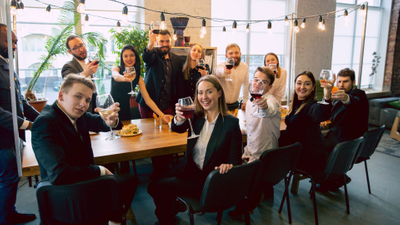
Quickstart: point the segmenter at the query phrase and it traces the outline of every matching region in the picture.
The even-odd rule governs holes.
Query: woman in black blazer
[[[297,142],[301,143],[303,147],[297,168],[309,172],[323,171],[328,155],[324,145],[323,139],[320,128],[320,122],[326,121],[330,118],[332,106],[331,99],[331,92],[334,82],[329,82],[321,85],[324,89],[324,98],[328,104],[319,104],[315,99],[315,89],[316,84],[314,76],[310,71],[304,71],[295,77],[295,90],[292,103],[290,107],[290,113],[286,116],[285,121],[287,128],[281,135],[279,142],[279,146],[286,146]]]
[[[192,121],[194,133],[199,134],[199,137],[192,139],[188,139],[185,157],[182,163],[170,171],[161,178],[150,183],[148,190],[149,194],[153,197],[156,207],[155,213],[158,218],[160,224],[174,224],[175,220],[174,216],[177,212],[174,206],[176,196],[182,194],[196,197],[200,197],[206,178],[211,171],[217,169],[222,173],[226,173],[235,165],[241,165],[242,143],[242,136],[240,131],[238,119],[230,115],[227,110],[224,93],[221,85],[218,79],[213,76],[205,76],[200,79],[196,86],[195,105],[195,113],[191,120]],[[172,122],[172,130],[181,133],[185,132],[189,127],[189,123],[183,116],[180,105],[176,103],[176,115]],[[192,135],[189,128],[188,136]]]

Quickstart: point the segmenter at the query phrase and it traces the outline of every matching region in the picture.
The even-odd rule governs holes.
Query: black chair
[[[101,176],[95,179],[67,185],[52,185],[49,181],[40,182],[37,187],[36,193],[41,221],[43,225],[52,224],[60,224],[60,222],[66,224],[99,224],[104,223],[113,218],[122,217],[123,213],[119,198],[119,190],[117,181],[114,176]]]
[[[336,179],[342,175],[344,180],[344,188],[345,192],[346,206],[347,214],[350,214],[348,195],[347,191],[346,178],[346,174],[350,169],[353,164],[353,161],[357,153],[357,151],[362,143],[364,138],[360,136],[360,138],[353,140],[345,142],[340,143],[335,146],[328,159],[325,168],[324,172],[314,173],[308,173],[302,170],[296,169],[296,172],[301,174],[311,179],[311,188],[310,193],[313,200],[314,209],[315,223],[318,224],[318,219],[315,190],[316,183],[320,183],[326,181]]]
[[[288,214],[289,224],[292,224],[291,215],[290,204],[289,200],[288,187],[292,176],[295,170],[300,154],[302,147],[301,143],[296,143],[292,145],[265,151],[260,157],[261,162],[262,160],[263,166],[262,174],[261,176],[259,185],[273,186],[279,183],[283,178],[285,183],[285,189],[281,204],[279,210],[280,214],[286,197]]]
[[[363,136],[364,137],[364,141],[362,145],[361,144],[360,149],[354,161],[354,162],[358,164],[359,163],[364,162],[365,166],[366,177],[368,186],[369,193],[371,194],[370,184],[369,179],[367,163],[367,160],[369,160],[371,155],[374,153],[380,141],[385,129],[385,125],[384,125],[380,127],[372,130],[367,131]]]
[[[221,224],[222,212],[234,206],[243,199],[245,199],[245,223],[250,225],[250,219],[248,211],[247,196],[254,191],[254,188],[260,178],[262,168],[262,164],[260,160],[256,160],[251,163],[243,165],[235,166],[225,174],[220,174],[218,169],[213,171],[207,177],[200,199],[191,197],[182,196],[178,196],[178,200],[184,203],[187,207],[191,225],[194,224],[193,214],[202,215],[208,212],[218,212],[217,217],[218,224]]]

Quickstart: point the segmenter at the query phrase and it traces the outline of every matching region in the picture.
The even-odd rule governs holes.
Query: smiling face
[[[234,58],[235,64],[235,66],[238,66],[240,64],[241,60],[241,53],[239,48],[237,47],[231,47],[227,50],[226,54],[226,58]]]
[[[278,65],[278,61],[276,57],[273,55],[267,55],[265,58],[265,66],[269,67],[270,64],[274,64]]]
[[[80,38],[75,38],[71,40],[68,43],[69,48],[68,52],[74,56],[76,58],[81,61],[86,59],[87,55],[87,50],[84,44]]]
[[[130,67],[134,66],[134,65],[136,61],[135,53],[131,50],[130,49],[126,49],[122,54],[123,61],[125,65],[125,67]]]
[[[60,106],[69,117],[73,119],[77,119],[81,117],[87,110],[91,101],[92,93],[93,93],[91,89],[87,86],[85,84],[79,83],[75,83],[68,89],[70,90],[61,90],[59,93],[58,99],[58,103]]]
[[[295,91],[297,95],[299,100],[304,100],[308,97],[309,97],[312,92],[315,88],[315,84],[313,84],[312,80],[306,75],[301,75],[297,77],[295,85]]]
[[[198,100],[201,105],[204,109],[205,111],[210,112],[216,112],[219,110],[218,107],[218,101],[221,95],[221,91],[218,91],[211,82],[207,81],[203,81],[198,85],[197,90],[197,94]]]
[[[195,45],[191,50],[190,52],[190,56],[192,60],[196,61],[200,59],[201,57],[202,59],[202,54],[203,50],[199,45]]]
[[[169,53],[171,48],[171,39],[170,35],[166,34],[164,35],[160,34],[159,36],[158,34],[158,43],[161,47],[160,48],[161,51],[164,55]]]

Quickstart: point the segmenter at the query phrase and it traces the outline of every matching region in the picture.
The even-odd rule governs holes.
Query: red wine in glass
[[[194,113],[194,109],[195,107],[192,99],[190,98],[192,97],[185,97],[187,98],[182,98],[178,100],[179,105],[180,103],[182,114],[183,112],[183,116],[189,120],[189,122],[191,134],[192,135],[187,138],[190,139],[200,136],[195,134],[191,123],[191,119]]]
[[[199,70],[200,69],[204,70],[205,69],[204,66],[201,66],[197,65],[196,68],[197,69]]]
[[[258,93],[250,93],[253,98],[257,99],[261,98],[262,94]]]
[[[233,65],[225,65],[227,69],[231,70],[233,67]]]
[[[153,29],[153,34],[159,34],[160,32],[160,30],[158,29]]]
[[[259,78],[255,78],[252,80],[250,80],[249,84],[248,89],[251,95],[254,99],[260,99],[262,96],[264,92],[264,86],[263,81]],[[257,107],[257,113],[251,114],[252,116],[256,117],[261,118],[265,116],[265,112],[262,111],[261,112],[259,107]]]
[[[194,113],[194,108],[182,108],[183,116],[188,119],[191,118],[192,118],[192,117]]]

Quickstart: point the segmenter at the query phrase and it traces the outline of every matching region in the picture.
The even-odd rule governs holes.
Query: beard
[[[2,48],[4,49],[0,49],[0,54],[3,58],[8,59],[9,58],[8,53],[8,49],[6,48]],[[14,51],[12,55],[13,57],[14,59]]]
[[[73,56],[77,59],[81,61],[85,60],[87,58],[87,54],[86,52],[84,57],[82,57],[76,54],[72,53]]]
[[[235,61],[235,67],[239,66],[239,65],[241,61],[241,57],[234,57]]]
[[[167,55],[170,51],[171,47],[169,46],[162,46],[164,47],[160,47],[159,50],[159,55],[162,56]]]

